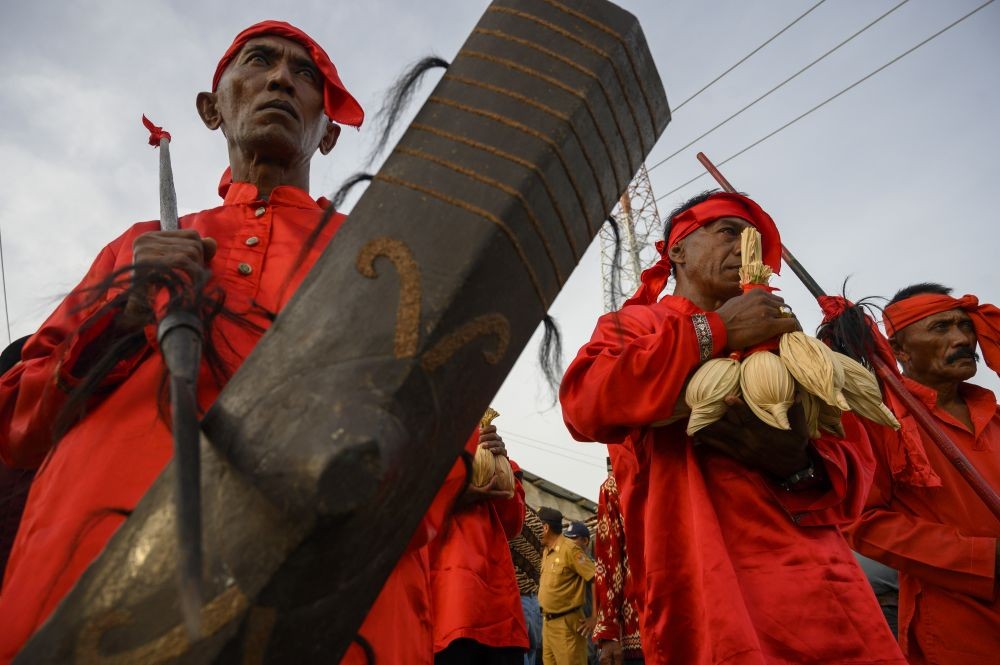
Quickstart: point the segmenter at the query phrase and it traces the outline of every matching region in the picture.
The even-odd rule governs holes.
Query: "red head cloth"
[[[239,33],[219,62],[213,78],[212,91],[215,91],[225,70],[246,42],[253,38],[265,35],[271,35],[289,39],[300,44],[308,51],[313,62],[324,78],[324,110],[330,120],[358,128],[363,124],[364,112],[360,105],[348,91],[340,79],[336,68],[327,54],[314,40],[301,30],[285,22],[268,20],[256,24]]]
[[[673,219],[667,242],[657,241],[656,248],[661,256],[660,260],[641,274],[642,284],[637,291],[623,306],[633,304],[651,304],[657,301],[666,284],[670,274],[669,248],[699,228],[724,217],[735,217],[745,220],[760,232],[762,239],[762,260],[776,274],[780,273],[781,253],[781,242],[779,233],[772,219],[758,204],[748,197],[734,193],[717,193],[702,202],[679,214]]]
[[[888,336],[893,337],[897,332],[917,321],[935,314],[955,309],[961,309],[968,313],[972,321],[985,362],[991,369],[1000,374],[1000,308],[989,304],[980,305],[976,297],[968,294],[956,299],[948,295],[924,293],[912,296],[885,307],[883,322]]]

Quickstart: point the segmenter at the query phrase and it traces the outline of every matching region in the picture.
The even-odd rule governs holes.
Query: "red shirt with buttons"
[[[65,595],[151,485],[172,456],[170,431],[157,409],[157,398],[164,369],[159,354],[150,346],[120,363],[106,378],[106,392],[89,406],[88,413],[53,447],[51,425],[67,397],[65,387],[75,382],[71,371],[81,350],[111,324],[109,319],[82,331],[82,326],[101,304],[77,311],[84,298],[77,289],[66,298],[24,346],[21,363],[3,375],[0,385],[0,456],[10,466],[33,467],[43,464],[35,477],[8,564],[0,596],[0,662],[8,662]],[[214,282],[226,290],[226,305],[265,330],[271,322],[268,314],[280,311],[345,217],[336,214],[300,264],[295,265],[305,241],[316,226],[326,202],[313,200],[306,192],[288,186],[276,187],[267,201],[261,200],[254,185],[233,183],[222,206],[182,217],[179,226],[216,239],[219,248],[210,264]],[[136,224],[102,250],[80,285],[87,286],[132,263],[132,243],[139,234],[160,229],[158,221]],[[237,367],[255,346],[261,334],[218,317],[214,325],[215,344],[229,366]],[[222,388],[203,365],[199,388],[199,406],[207,410]]]

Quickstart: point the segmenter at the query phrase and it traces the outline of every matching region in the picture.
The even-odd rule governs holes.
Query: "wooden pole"
[[[871,360],[876,373],[881,381],[896,395],[900,398],[922,428],[949,461],[970,485],[973,490],[984,502],[993,515],[1000,520],[1000,497],[995,490],[944,431],[939,427],[924,404],[915,398],[898,378],[893,370],[879,356],[873,356]],[[813,296],[817,298],[827,295],[819,285],[792,254],[783,243],[782,248],[782,257],[785,262],[800,279]],[[703,152],[698,152],[697,158],[725,191],[735,193],[735,189]]]

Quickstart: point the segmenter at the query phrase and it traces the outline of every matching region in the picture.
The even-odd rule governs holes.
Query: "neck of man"
[[[558,542],[560,535],[553,532],[549,532],[543,536],[542,543],[545,548],[551,548]]]
[[[713,311],[719,308],[725,301],[725,299],[720,299],[717,295],[708,293],[698,285],[689,281],[684,278],[683,274],[678,273],[676,280],[676,285],[673,294],[687,299],[700,309],[706,312]]]
[[[959,393],[960,382],[949,380],[938,379],[934,377],[922,375],[913,372],[911,368],[904,365],[903,374],[914,381],[935,391],[937,395],[937,405],[942,409],[964,424],[971,430],[972,426],[971,415],[967,405]]]
[[[297,164],[289,164],[267,159],[259,155],[246,154],[237,147],[230,146],[230,164],[233,182],[246,182],[255,186],[261,199],[267,200],[274,189],[279,186],[292,186],[307,192],[309,188],[309,178],[310,174],[308,161]]]

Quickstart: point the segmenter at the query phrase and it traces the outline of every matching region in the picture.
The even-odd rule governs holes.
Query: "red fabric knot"
[[[849,308],[854,306],[853,303],[842,296],[826,296],[824,295],[817,298],[824,316],[822,323],[824,325],[828,324],[840,316]]]
[[[150,131],[149,144],[154,147],[160,147],[161,139],[165,138],[168,142],[171,141],[171,135],[161,127],[155,125],[143,114],[142,119],[143,125]]]

